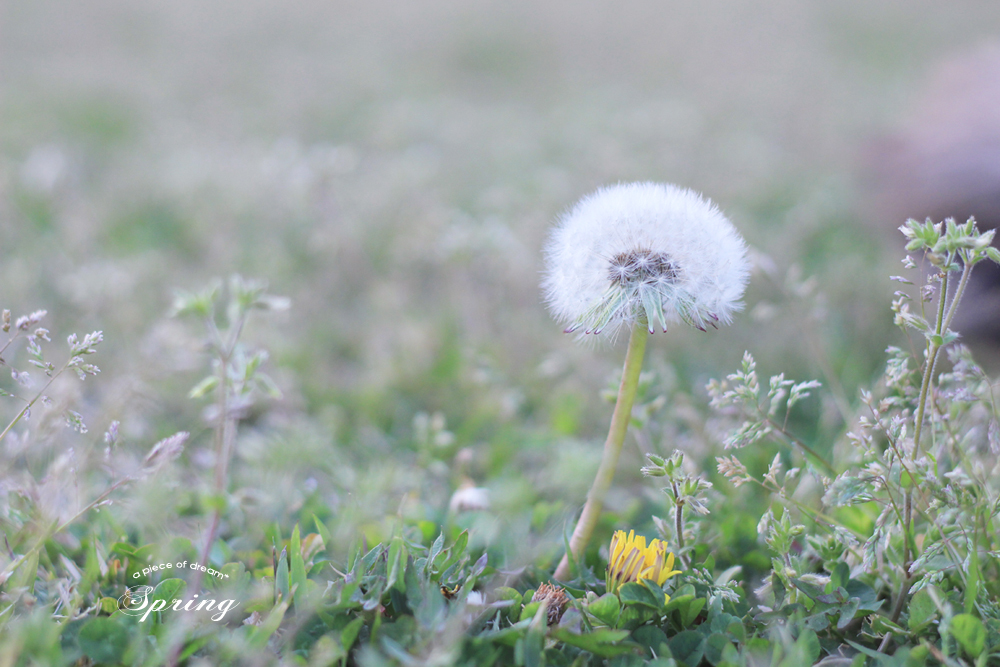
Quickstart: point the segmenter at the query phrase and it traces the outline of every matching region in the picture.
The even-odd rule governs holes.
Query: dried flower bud
[[[547,624],[551,626],[559,623],[568,605],[569,599],[565,591],[562,587],[548,583],[543,583],[536,591],[532,598],[531,602],[545,602],[547,607]]]

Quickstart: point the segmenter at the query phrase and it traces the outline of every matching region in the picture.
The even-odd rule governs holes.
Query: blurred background
[[[997,67],[973,74],[1000,30],[1000,12],[988,0],[863,2],[859,1],[547,2],[174,0],[170,2],[7,0],[0,7],[0,292],[14,315],[45,307],[56,342],[72,331],[104,330],[100,376],[73,386],[92,434],[53,436],[17,460],[40,478],[58,451],[99,452],[99,434],[113,418],[137,451],[179,428],[194,434],[171,484],[133,498],[149,536],[190,532],[179,518],[197,512],[196,488],[211,476],[210,432],[186,392],[207,368],[199,327],[167,317],[175,289],[198,290],[212,278],[237,273],[269,281],[272,292],[291,297],[290,311],[253,320],[246,336],[273,354],[267,368],[285,394],[245,421],[233,474],[251,490],[230,535],[323,506],[352,526],[401,512],[441,521],[453,491],[463,484],[488,487],[494,514],[478,516],[484,541],[506,520],[525,534],[558,535],[567,514],[584,501],[611,410],[600,396],[621,366],[622,346],[579,345],[549,318],[539,297],[540,250],[552,221],[583,195],[604,184],[638,179],[674,182],[703,192],[721,206],[752,245],[757,266],[742,315],[726,330],[706,334],[681,328],[654,338],[649,349],[649,426],[630,447],[619,480],[636,488],[610,503],[626,517],[655,511],[656,496],[637,492],[640,452],[685,448],[710,471],[712,429],[703,409],[705,381],[734,371],[746,348],[757,357],[762,378],[781,371],[799,380],[818,377],[827,388],[803,407],[804,439],[842,427],[862,385],[879,375],[886,345],[900,343],[888,308],[903,251],[896,227],[909,217],[977,214],[927,187],[942,180],[932,170],[972,170],[997,198],[997,153],[980,152],[967,167],[960,145],[983,147],[999,124]],[[964,104],[980,121],[947,110]]]

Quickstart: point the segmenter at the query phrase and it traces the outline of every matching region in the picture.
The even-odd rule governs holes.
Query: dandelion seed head
[[[749,275],[746,243],[717,207],[698,193],[672,185],[646,182],[608,186],[582,199],[562,218],[553,231],[546,248],[546,269],[542,287],[550,310],[557,319],[567,324],[567,330],[612,335],[644,318],[651,332],[656,328],[665,330],[670,323],[683,321],[699,329],[729,323],[734,313],[742,308],[741,300]]]

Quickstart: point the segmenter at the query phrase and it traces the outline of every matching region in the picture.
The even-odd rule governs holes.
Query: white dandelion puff
[[[552,315],[567,325],[566,331],[612,335],[643,320],[651,334],[656,327],[665,331],[670,323],[681,321],[704,331],[707,327],[730,323],[733,313],[743,308],[741,300],[750,272],[746,243],[717,206],[694,191],[669,184],[645,182],[605,187],[579,201],[560,221],[551,234],[546,250],[546,270],[542,287]]]

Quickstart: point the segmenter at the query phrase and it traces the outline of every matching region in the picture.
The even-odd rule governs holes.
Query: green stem
[[[973,265],[966,256],[964,263],[962,274],[960,278],[958,286],[947,313],[944,318],[941,332],[942,334],[947,331],[951,324],[968,283]]]
[[[216,428],[216,454],[214,484],[215,499],[212,517],[205,535],[205,541],[201,552],[200,563],[207,566],[213,544],[217,534],[222,515],[222,504],[228,485],[228,468],[232,447],[233,424],[231,424],[229,398],[229,367],[231,354],[235,345],[235,340],[232,346],[220,351],[218,414],[219,423]],[[192,582],[192,590],[200,592],[203,576],[201,570],[196,570]]]
[[[796,438],[775,422],[766,416],[765,421],[772,429],[783,437],[790,444],[801,449],[807,459],[819,464],[831,475],[836,477],[837,473],[836,469],[829,463],[824,460],[817,452],[800,440]]]
[[[937,355],[940,348],[935,342],[931,341],[928,345],[926,365],[922,383],[915,422],[914,445],[914,460],[919,456],[920,438],[928,396],[933,377],[933,370],[936,364]],[[938,337],[942,336],[945,319],[945,303],[947,298],[948,284],[948,273],[945,271],[941,284],[935,333]],[[960,288],[964,289],[964,285],[960,284]],[[964,271],[962,278],[966,278]],[[962,295],[957,293],[956,298]],[[953,315],[954,308],[949,316]]]
[[[65,371],[67,366],[65,364],[59,371],[50,376],[46,383],[33,399],[27,402],[25,406],[3,430],[0,434],[0,441],[2,441],[14,426],[16,426],[24,416],[44,394],[54,381],[58,377]]]
[[[580,558],[589,541],[598,520],[604,501],[613,479],[631,416],[632,408],[637,391],[639,377],[648,336],[646,322],[638,321],[632,328],[617,400],[599,468],[582,512],[569,543],[570,552],[576,560]],[[555,573],[554,578],[565,581],[571,576],[569,554],[565,554]]]
[[[683,567],[687,568],[687,562],[684,553],[683,518],[683,502],[680,498],[676,482],[672,482],[672,488],[674,496],[675,508],[675,528],[677,544],[677,551],[678,557]]]
[[[891,614],[891,620],[895,623],[901,614],[910,586],[911,576],[909,572],[912,557],[916,555],[916,546],[911,535],[913,507],[913,480],[911,475],[911,485],[906,489],[904,497],[904,514],[903,535],[904,539],[903,580],[897,599]],[[943,346],[933,340],[928,343],[925,366],[915,418],[913,460],[919,457],[921,437],[928,399],[933,381],[933,375],[939,353]],[[941,282],[935,330],[935,335],[939,339],[943,336],[951,322],[967,285],[972,266],[970,262],[965,262],[956,292],[951,301],[950,306],[946,308],[948,294],[949,272],[945,269]],[[952,264],[953,256],[949,255],[945,266]],[[883,650],[887,640],[883,640]]]

